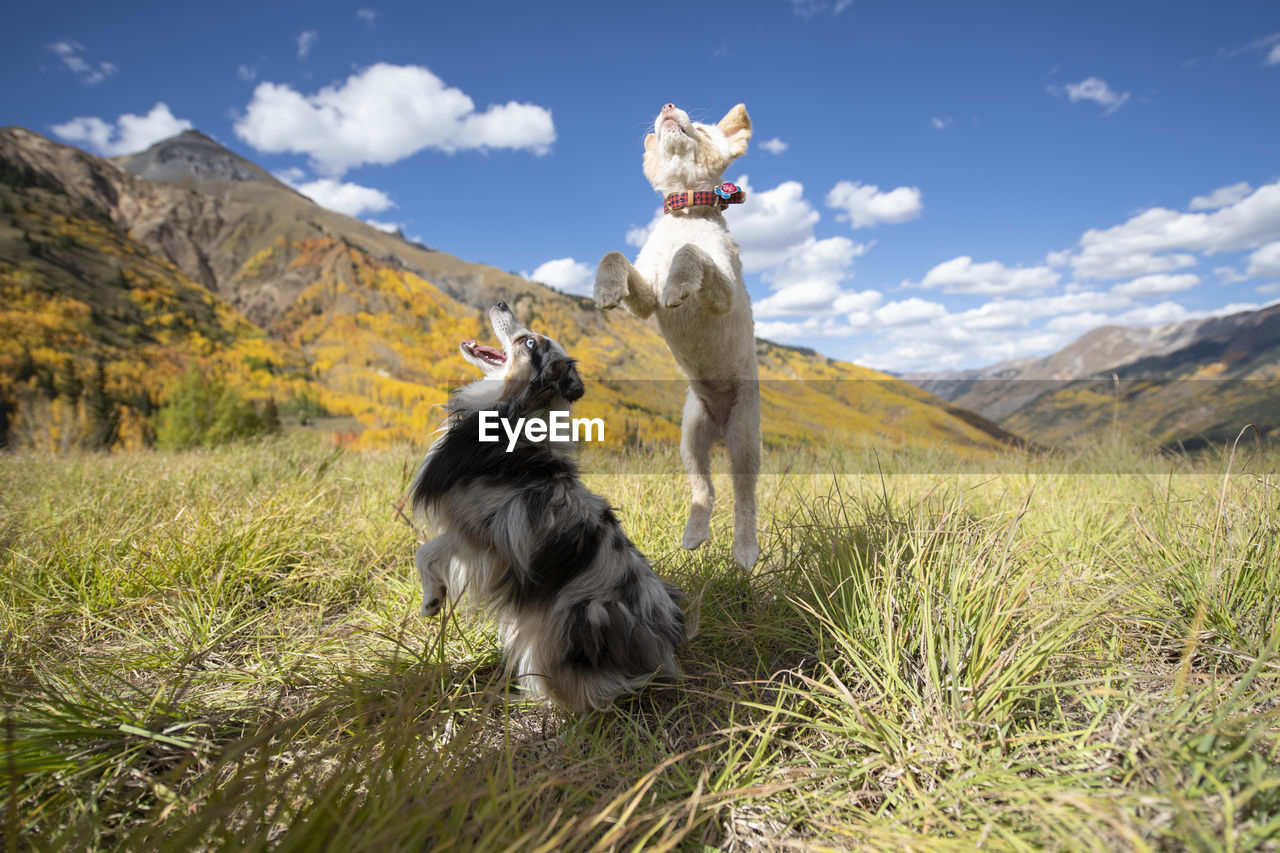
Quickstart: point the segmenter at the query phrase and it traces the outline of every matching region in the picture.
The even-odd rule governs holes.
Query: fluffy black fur
[[[490,443],[479,442],[479,412],[490,409],[510,420],[547,417],[552,410],[565,410],[584,390],[573,361],[552,340],[535,335],[534,344],[503,346],[510,351],[501,382],[481,380],[455,394],[446,431],[431,449],[410,490],[414,506],[434,521],[443,533],[419,549],[417,562],[424,589],[424,614],[437,611],[446,594],[468,593],[498,616],[510,664],[522,686],[574,710],[606,707],[617,695],[633,690],[658,673],[676,674],[675,651],[686,636],[680,589],[658,577],[644,556],[627,537],[610,505],[582,485],[575,461],[562,444],[521,439],[509,453],[506,440]],[[502,336],[498,321],[510,315],[503,305],[494,307],[495,328]],[[511,341],[529,343],[526,336],[510,335]]]

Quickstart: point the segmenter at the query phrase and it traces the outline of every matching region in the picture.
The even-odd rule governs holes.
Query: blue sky
[[[746,205],[730,211],[730,225],[741,244],[760,335],[886,370],[939,370],[1049,353],[1101,323],[1152,324],[1260,306],[1280,298],[1280,4],[1267,2],[933,3],[833,0],[619,4],[321,2],[223,4],[24,3],[9,14],[0,123],[21,125],[98,153],[124,154],[192,125],[294,184],[316,200],[464,258],[531,275],[566,290],[588,292],[596,260],[614,248],[634,254],[661,201],[640,174],[641,141],[662,103],[672,101],[711,123],[742,101],[755,123],[751,149],[727,174],[750,189]]]

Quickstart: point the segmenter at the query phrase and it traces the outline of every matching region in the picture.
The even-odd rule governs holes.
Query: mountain
[[[437,423],[449,389],[475,377],[457,354],[458,339],[491,337],[483,313],[494,301],[506,299],[526,323],[556,336],[579,361],[590,387],[579,414],[605,417],[617,440],[675,442],[685,385],[656,328],[620,312],[599,312],[589,300],[560,293],[489,266],[467,262],[320,207],[244,158],[197,131],[187,131],[138,154],[104,160],[20,128],[0,129],[0,368],[0,399],[19,410],[54,392],[75,410],[80,378],[95,372],[142,442],[146,411],[169,397],[191,364],[230,383],[251,399],[351,418],[364,444],[423,439]],[[846,442],[995,449],[1018,441],[1002,428],[892,377],[803,350],[759,341],[766,443],[828,446],[836,434]]]
[[[230,151],[199,131],[192,129],[155,145],[143,152],[111,158],[113,162],[128,172],[150,181],[178,185],[208,192],[222,185],[240,182],[258,182],[283,186],[279,181],[257,165]]]
[[[1002,362],[977,370],[911,375],[904,377],[925,390],[993,419],[1014,431],[1048,443],[1064,443],[1102,428],[1120,425],[1165,444],[1194,445],[1231,440],[1249,423],[1267,435],[1280,428],[1280,304],[1262,309],[1141,329],[1107,326],[1094,329],[1060,351],[1042,358]]]

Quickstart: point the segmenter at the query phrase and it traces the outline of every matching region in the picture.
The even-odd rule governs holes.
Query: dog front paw
[[[668,280],[662,294],[662,303],[665,308],[672,309],[678,308],[683,305],[694,292],[698,289],[696,284],[673,277]]]
[[[420,610],[422,617],[429,618],[436,615],[442,608],[447,598],[447,589],[442,583],[432,589],[429,593],[424,594],[424,598]]]
[[[627,294],[627,269],[630,264],[620,252],[610,252],[603,257],[598,266],[593,293],[594,300],[599,308],[606,310],[616,308]]]

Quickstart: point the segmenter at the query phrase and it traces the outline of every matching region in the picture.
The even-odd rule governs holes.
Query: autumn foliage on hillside
[[[0,163],[0,434],[16,446],[52,450],[200,444],[313,421],[323,415],[340,443],[371,447],[407,442],[425,444],[442,421],[450,391],[478,377],[457,351],[461,339],[492,339],[483,309],[460,302],[391,256],[376,257],[347,235],[326,232],[299,238],[279,234],[249,255],[236,273],[238,283],[269,289],[282,277],[307,283],[265,329],[117,227],[106,215],[19,168]],[[854,445],[999,447],[1008,437],[956,415],[924,392],[880,374],[798,349],[759,342],[766,446]],[[657,330],[620,312],[602,312],[586,299],[523,284],[523,290],[505,295],[523,324],[556,338],[577,359],[589,390],[574,414],[604,420],[606,445],[677,444],[686,385]]]

